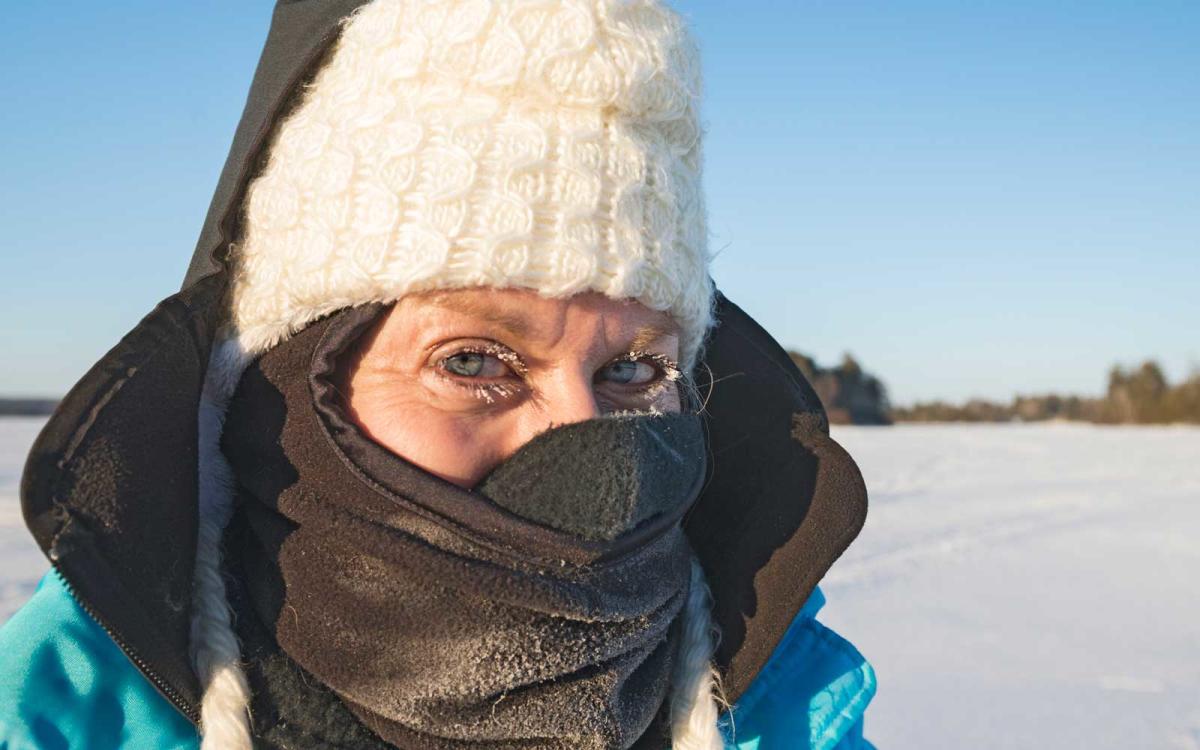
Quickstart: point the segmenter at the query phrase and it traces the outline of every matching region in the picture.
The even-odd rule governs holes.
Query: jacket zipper
[[[91,605],[80,597],[72,584],[55,560],[51,562],[55,573],[61,580],[72,597],[79,605],[101,628],[120,649],[134,664],[146,679],[181,713],[194,725],[199,726],[200,714],[183,696],[153,669],[147,662],[142,659],[114,629],[110,627]]]

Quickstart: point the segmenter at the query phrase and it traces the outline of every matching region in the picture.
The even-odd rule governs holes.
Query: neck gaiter
[[[679,522],[698,494],[705,472],[704,438],[696,415],[644,415],[609,417],[552,429],[529,442],[472,491],[449,484],[383,449],[349,425],[338,406],[331,380],[337,356],[379,313],[375,307],[344,311],[311,326],[259,359],[244,375],[227,417],[223,445],[239,485],[238,533],[229,537],[247,610],[287,657],[339,698],[358,720],[386,742],[401,748],[491,749],[630,748],[645,737],[665,699],[675,646],[672,626],[686,601],[691,553]]]

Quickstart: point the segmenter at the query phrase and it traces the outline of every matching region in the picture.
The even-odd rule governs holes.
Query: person
[[[867,495],[855,463],[832,439],[818,398],[775,340],[716,289],[710,275],[702,176],[699,54],[682,18],[657,0],[306,0],[280,1],[225,168],[182,290],[164,300],[85,375],[65,398],[33,446],[21,485],[25,522],[53,565],[30,600],[0,631],[0,747],[407,748],[867,748],[862,716],[876,689],[871,664],[814,616],[825,601],[817,583],[863,526]]]

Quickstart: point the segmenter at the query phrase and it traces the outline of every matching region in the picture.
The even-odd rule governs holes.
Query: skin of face
[[[668,316],[632,300],[614,300],[592,291],[557,299],[520,289],[477,288],[406,295],[380,316],[344,360],[340,384],[348,417],[373,441],[431,473],[460,486],[471,487],[533,437],[549,428],[625,411],[679,412],[678,327]]]

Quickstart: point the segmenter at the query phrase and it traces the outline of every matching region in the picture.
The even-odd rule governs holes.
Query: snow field
[[[42,417],[0,417],[0,623],[4,622],[32,594],[37,582],[50,566],[25,526],[21,515],[18,492],[19,483],[25,459],[30,447],[46,420]]]
[[[860,464],[870,492],[870,511],[864,531],[821,583],[830,601],[820,618],[855,644],[877,669],[880,689],[867,715],[866,735],[882,748],[1116,748],[1200,750],[1200,428],[1101,427],[1051,422],[1033,425],[904,425],[892,428],[834,427],[834,436]]]

